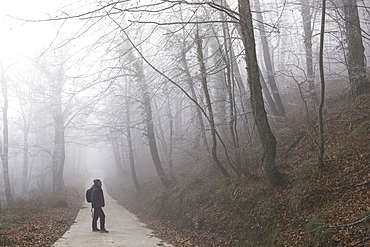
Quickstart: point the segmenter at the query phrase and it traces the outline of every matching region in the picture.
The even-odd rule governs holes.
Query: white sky
[[[47,19],[45,18],[55,17],[55,14],[59,7],[59,0],[19,0],[15,1],[9,0],[0,0],[0,58],[2,59],[5,66],[14,63],[20,59],[23,55],[28,56],[32,56],[36,50],[44,46],[47,41],[53,33],[53,28],[52,23],[43,22],[25,23],[24,21],[18,20],[16,18],[28,20]]]
[[[15,16],[21,18],[31,19],[44,18],[48,13],[51,14],[57,10],[60,2],[59,0],[31,0],[33,1],[23,0],[12,1],[6,0],[0,0],[1,4],[1,9],[3,13],[8,15]]]
[[[91,9],[95,9],[94,0],[4,0],[0,0],[0,58],[4,64],[4,68],[11,66],[10,72],[17,68],[23,70],[27,64],[35,63],[36,58],[44,51],[48,49],[53,44],[60,42],[63,38],[67,38],[84,25],[76,19],[70,20],[66,22],[62,21],[36,21],[39,20],[45,20],[58,18],[62,16],[60,9],[68,9],[69,13],[73,12],[82,13]],[[88,40],[79,39],[74,41],[74,45],[80,46],[86,46],[86,42],[91,42],[92,38],[90,35]],[[27,22],[23,20],[34,20]],[[62,31],[59,28],[63,25]]]

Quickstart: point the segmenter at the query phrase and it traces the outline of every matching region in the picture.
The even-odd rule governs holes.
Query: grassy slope
[[[308,131],[304,124],[289,123],[285,129],[275,131],[279,144],[277,163],[280,169],[285,175],[286,183],[284,187],[270,188],[261,176],[235,181],[228,185],[222,183],[217,175],[207,176],[200,176],[189,181],[179,181],[174,188],[164,190],[156,180],[143,184],[143,193],[137,198],[130,188],[123,186],[111,186],[111,192],[123,205],[157,230],[160,235],[177,246],[349,246],[365,246],[370,243],[369,224],[366,217],[370,212],[370,200],[368,189],[370,185],[370,166],[369,162],[370,152],[370,96],[362,96],[354,102],[346,104],[333,102],[326,111],[325,119],[326,151],[325,161],[326,165],[323,170],[317,171],[317,149],[312,138],[317,138],[315,131],[316,126],[311,126]]]

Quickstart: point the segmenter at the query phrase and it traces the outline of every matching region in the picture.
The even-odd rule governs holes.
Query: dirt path
[[[145,225],[138,220],[137,217],[118,204],[107,192],[104,188],[104,179],[103,181],[103,187],[106,204],[104,211],[106,215],[106,229],[110,232],[108,233],[92,232],[91,222],[92,218],[90,209],[91,207],[90,203],[84,202],[84,208],[80,210],[75,222],[71,227],[59,240],[55,242],[53,246],[88,246],[92,247],[97,246],[110,246],[133,247],[172,246],[155,237],[151,230],[145,227]],[[92,185],[92,181],[94,177],[88,180],[85,186],[86,189]]]

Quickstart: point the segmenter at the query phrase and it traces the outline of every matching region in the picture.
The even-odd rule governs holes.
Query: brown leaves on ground
[[[355,103],[339,104],[329,107],[326,113],[325,128],[325,167],[319,171],[317,167],[317,149],[313,143],[316,136],[313,129],[304,129],[300,131],[305,132],[313,139],[307,138],[294,147],[294,151],[290,151],[287,159],[281,158],[280,162],[290,164],[286,171],[288,179],[287,187],[282,189],[282,193],[278,196],[286,202],[280,205],[281,217],[277,215],[280,219],[281,233],[275,243],[279,246],[370,246],[369,231],[370,225],[367,216],[370,212],[370,199],[369,195],[370,177],[369,163],[370,151],[369,147],[370,139],[369,117],[370,109],[369,96],[360,96]],[[280,153],[284,153],[289,145],[289,139],[285,145],[280,146]],[[273,192],[278,191],[274,188]]]
[[[319,171],[317,167],[317,125],[307,127],[305,124],[291,123],[275,131],[278,141],[278,152],[277,163],[279,168],[284,174],[286,186],[271,189],[266,183],[261,174],[255,174],[254,179],[248,178],[235,181],[229,185],[224,185],[217,176],[201,176],[178,182],[172,190],[164,189],[159,182],[152,181],[142,185],[142,194],[138,196],[131,192],[132,188],[121,186],[112,187],[110,191],[127,209],[139,216],[142,221],[150,225],[159,236],[178,247],[202,246],[206,247],[227,246],[370,246],[370,162],[370,96],[361,96],[356,101],[344,104],[337,102],[325,110],[325,167]],[[203,182],[195,186],[190,186],[199,180]]]
[[[67,187],[63,192],[56,194],[33,195],[30,199],[19,198],[10,206],[4,209],[0,214],[0,246],[50,246],[65,233],[73,222],[78,213],[81,208],[83,197],[73,189]]]

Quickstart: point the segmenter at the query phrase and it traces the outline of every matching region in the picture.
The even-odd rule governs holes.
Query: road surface
[[[104,181],[102,178],[105,201],[104,211],[106,216],[106,229],[110,232],[108,233],[92,232],[92,228],[91,223],[92,219],[90,203],[84,202],[83,209],[81,209],[76,218],[74,223],[60,239],[55,242],[53,246],[62,247],[68,246],[71,247],[84,246],[95,247],[109,246],[132,247],[145,247],[168,246],[172,246],[155,237],[152,231],[144,226],[146,224],[141,223],[136,216],[127,211],[125,208],[120,205],[109,195],[104,187]],[[92,180],[96,177],[92,177],[88,181],[85,186],[86,189],[92,186]]]

